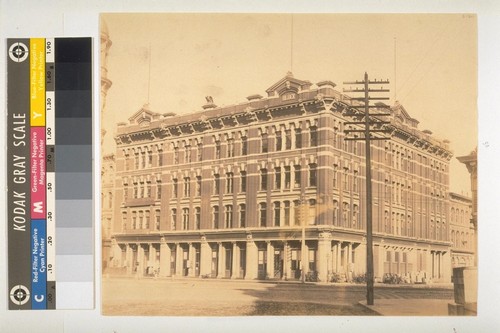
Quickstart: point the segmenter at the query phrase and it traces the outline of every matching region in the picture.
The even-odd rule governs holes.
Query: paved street
[[[359,303],[366,300],[366,287],[362,285],[325,285],[290,283],[278,283],[226,280],[228,281],[212,280],[123,279],[104,278],[103,283],[103,314],[108,315],[132,315],[221,316],[270,315],[378,315]],[[375,300],[391,300],[393,305],[398,299],[406,306],[411,305],[411,300],[428,300],[427,304],[433,304],[434,300],[453,300],[453,292],[451,287],[407,286],[391,286],[381,285],[375,287]],[[410,309],[408,314],[412,314]]]

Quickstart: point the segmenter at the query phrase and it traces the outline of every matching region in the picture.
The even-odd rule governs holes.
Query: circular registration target
[[[30,297],[30,293],[28,288],[23,285],[15,285],[10,291],[10,298],[13,303],[17,305],[23,305],[27,303],[29,301]]]
[[[24,43],[18,42],[13,44],[12,44],[9,49],[9,56],[12,61],[17,62],[19,63],[24,61],[28,58],[29,52],[28,48]]]

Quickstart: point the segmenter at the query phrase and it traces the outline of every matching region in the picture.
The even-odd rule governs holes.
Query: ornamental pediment
[[[268,97],[281,97],[287,100],[292,100],[298,98],[297,94],[304,90],[308,90],[312,84],[310,81],[305,81],[294,78],[292,73],[288,72],[286,76],[266,90]]]
[[[143,107],[136,112],[128,119],[130,124],[137,124],[141,126],[149,126],[150,123],[154,120],[158,119],[160,116],[160,114],[152,111],[149,109],[149,105],[145,104]]]

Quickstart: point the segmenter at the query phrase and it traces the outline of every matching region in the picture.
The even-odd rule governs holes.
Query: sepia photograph
[[[477,316],[477,135],[477,19],[475,14],[378,14],[132,13],[106,13],[100,15],[101,224],[102,262],[102,315],[119,316]]]

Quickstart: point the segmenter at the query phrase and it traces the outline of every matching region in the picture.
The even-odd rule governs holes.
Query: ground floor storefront
[[[227,231],[193,232],[134,235],[119,234],[113,236],[107,267],[110,274],[134,275],[140,277],[144,276],[243,279],[301,280],[323,282],[349,282],[363,276],[366,271],[366,240],[363,234],[355,231],[313,228],[299,229],[292,229]],[[398,276],[406,282],[449,282],[451,271],[449,249],[446,244],[433,244],[374,236],[374,272],[376,281],[382,282],[389,276]]]

